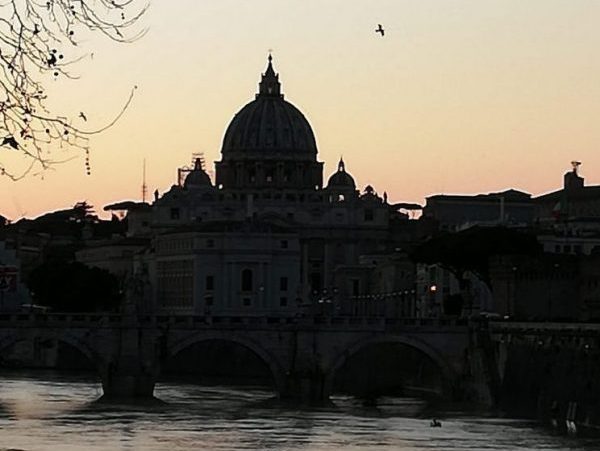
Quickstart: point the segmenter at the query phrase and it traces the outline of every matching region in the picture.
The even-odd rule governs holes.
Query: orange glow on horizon
[[[544,0],[457,0],[449,3],[432,0],[332,0],[278,1],[274,0],[201,2],[153,2],[146,18],[149,34],[131,45],[117,45],[97,37],[81,44],[95,56],[80,62],[74,69],[82,78],[75,81],[49,81],[53,105],[75,117],[84,110],[92,127],[104,125],[116,115],[134,85],[138,86],[132,105],[116,125],[92,140],[92,175],[86,176],[82,154],[39,175],[15,182],[0,178],[0,214],[9,218],[32,217],[86,200],[101,213],[104,205],[126,199],[141,200],[143,162],[145,158],[148,190],[163,192],[176,182],[177,167],[189,165],[192,152],[204,152],[209,174],[219,157],[222,137],[235,112],[254,98],[270,47],[285,97],[305,114],[316,135],[320,160],[325,162],[324,181],[335,171],[340,155],[361,189],[369,183],[380,193],[386,191],[391,202],[423,202],[426,196],[444,193],[482,193],[514,188],[537,195],[560,188],[571,159],[582,161],[581,173],[589,184],[600,184],[600,129],[596,123],[600,115],[600,60],[596,55],[600,40],[600,2]],[[384,38],[373,31],[380,22],[386,30]],[[56,151],[56,159],[70,156]]]

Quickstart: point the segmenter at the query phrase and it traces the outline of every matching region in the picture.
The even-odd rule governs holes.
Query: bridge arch
[[[442,388],[443,396],[449,398],[454,396],[458,379],[458,375],[449,362],[438,350],[426,342],[418,338],[404,335],[388,335],[363,338],[353,343],[334,359],[332,364],[326,372],[324,383],[324,392],[329,396],[333,393],[334,383],[336,374],[350,358],[368,347],[372,346],[390,344],[397,344],[406,346],[415,349],[430,359],[439,369],[441,373]]]
[[[37,339],[48,340],[53,340],[64,343],[72,347],[85,356],[88,360],[95,368],[99,378],[103,379],[107,364],[105,360],[89,343],[77,336],[67,331],[61,330],[48,330],[40,329],[33,333],[28,329],[10,329],[6,335],[0,337],[0,357],[6,349],[20,342],[32,341]]]
[[[239,345],[247,349],[252,352],[262,360],[270,370],[278,396],[284,393],[286,385],[286,373],[283,366],[278,358],[272,352],[268,351],[261,345],[253,339],[235,333],[230,331],[198,331],[189,336],[182,339],[169,346],[166,353],[163,357],[162,362],[165,362],[187,348],[199,343],[210,341],[220,341],[227,342]]]

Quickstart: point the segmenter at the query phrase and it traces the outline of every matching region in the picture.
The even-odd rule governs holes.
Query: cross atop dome
[[[269,52],[268,60],[268,64],[267,68],[265,72],[262,76],[261,81],[259,85],[259,92],[256,97],[263,96],[270,96],[283,97],[280,91],[281,86],[279,81],[278,76],[275,72],[272,65],[272,56]]]

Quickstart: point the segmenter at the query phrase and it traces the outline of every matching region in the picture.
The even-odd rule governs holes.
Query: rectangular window
[[[253,290],[253,277],[252,270],[248,269],[243,269],[241,275],[241,291],[248,292]]]
[[[213,248],[215,247],[215,243],[214,239],[207,239],[206,242],[206,247],[209,248]]]
[[[214,303],[214,297],[212,296],[205,296],[205,305],[208,306],[212,306]]]
[[[280,291],[287,291],[288,289],[288,278],[286,277],[281,277],[280,280]]]
[[[374,217],[374,213],[373,209],[365,209],[364,212],[364,220],[367,221],[373,221]]]
[[[243,305],[246,306],[251,306],[251,298],[246,297],[244,298],[243,299]]]
[[[283,307],[287,306],[287,297],[280,297],[280,306]]]
[[[353,279],[351,280],[352,284],[352,295],[354,296],[358,296],[360,293],[360,284],[358,279]]]
[[[214,276],[211,275],[207,275],[205,281],[205,289],[206,291],[210,291],[214,290]]]
[[[280,244],[281,249],[287,249],[288,247],[288,241],[286,240],[282,240],[281,239]]]
[[[180,213],[179,208],[171,208],[170,211],[170,217],[172,220],[176,220],[180,219]]]
[[[321,291],[321,275],[318,273],[312,273],[310,276],[310,282],[311,290],[317,292]]]

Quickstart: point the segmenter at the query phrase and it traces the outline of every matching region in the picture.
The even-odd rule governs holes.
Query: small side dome
[[[201,158],[196,158],[194,168],[186,177],[184,183],[184,188],[188,189],[208,186],[212,186],[211,180],[207,173],[203,170]]]
[[[338,170],[330,177],[328,181],[327,188],[340,189],[350,189],[355,190],[356,186],[353,178],[350,174],[345,171],[345,164],[341,158],[338,165]]]

